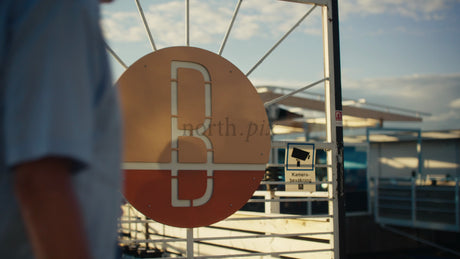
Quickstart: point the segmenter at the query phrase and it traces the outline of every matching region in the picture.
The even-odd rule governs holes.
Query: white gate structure
[[[278,191],[270,186],[291,184],[284,181],[262,181],[259,189],[247,204],[265,204],[259,212],[241,210],[224,220],[210,226],[191,229],[170,227],[156,222],[144,216],[128,204],[123,206],[123,214],[119,222],[120,244],[126,248],[125,258],[132,258],[138,253],[155,257],[186,258],[305,258],[345,258],[344,220],[343,165],[343,143],[341,86],[337,0],[285,0],[295,7],[301,4],[312,5],[307,13],[274,44],[266,53],[245,75],[249,76],[308,16],[312,11],[320,9],[322,14],[324,77],[299,89],[264,103],[266,108],[300,92],[316,86],[323,86],[325,95],[326,141],[319,143],[314,143],[317,151],[321,150],[327,154],[327,160],[323,163],[316,163],[315,167],[327,171],[327,178],[313,183],[306,182],[301,184],[310,184],[323,187],[322,191],[304,192],[286,192],[281,187]],[[238,0],[218,54],[221,55],[236,19],[243,0]],[[306,204],[307,210],[301,214],[287,214],[280,211],[280,204]],[[139,0],[134,0],[144,25],[153,51],[157,50],[153,37]],[[189,0],[185,0],[185,45],[189,47]],[[276,149],[285,148],[287,143],[282,141],[272,141],[272,156],[276,156]],[[108,51],[124,68],[128,67],[112,48],[107,46]],[[312,204],[324,204],[324,209],[320,212],[312,212],[311,208]],[[281,167],[285,166],[272,161],[267,167]],[[128,250],[132,253],[131,257],[126,254]]]

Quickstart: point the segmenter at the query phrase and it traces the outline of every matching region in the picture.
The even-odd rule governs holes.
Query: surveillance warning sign
[[[310,183],[315,183],[315,148],[314,144],[306,143],[287,143],[285,171],[286,191],[301,191],[312,192],[316,190],[316,185]]]

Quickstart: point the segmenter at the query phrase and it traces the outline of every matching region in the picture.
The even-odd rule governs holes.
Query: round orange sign
[[[238,68],[222,57],[206,50],[190,47],[172,47],[156,51],[141,58],[128,68],[118,81],[123,112],[125,149],[124,160],[124,193],[126,198],[134,207],[147,216],[159,222],[176,227],[197,227],[209,225],[228,217],[243,206],[257,188],[264,174],[270,151],[270,135],[269,126],[264,107],[255,89],[246,77]]]

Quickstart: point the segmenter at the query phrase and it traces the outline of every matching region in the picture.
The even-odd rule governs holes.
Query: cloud
[[[457,109],[460,109],[460,74],[439,74],[435,75],[411,75],[399,77],[385,78],[373,78],[357,80],[346,78],[343,79],[343,94],[344,98],[350,98],[354,99],[365,98],[367,102],[392,107],[401,108],[431,114],[431,116],[424,116],[423,128],[432,129],[460,128],[460,114]]]
[[[241,9],[241,17],[249,19],[254,23],[256,23],[260,29],[256,32],[265,36],[279,36],[285,33],[305,14],[312,8],[312,5],[308,5],[296,3],[290,3],[281,1],[253,0],[248,0],[243,2]],[[316,8],[316,12],[311,13],[309,17],[303,22],[299,29],[304,33],[309,34],[316,34],[317,30],[311,29],[312,25],[317,26],[321,29],[320,11],[320,8]],[[242,27],[247,23],[241,22]]]
[[[378,78],[370,78],[358,80],[351,80],[347,78],[344,79],[344,89],[352,91],[358,90],[359,91],[365,90],[371,92],[378,93],[378,96],[387,96],[409,98],[416,100],[420,100],[420,98],[429,97],[433,98],[437,97],[450,98],[455,97],[451,94],[459,94],[460,84],[460,74],[451,74],[445,75],[441,74],[435,75],[424,75],[415,74],[400,77]]]
[[[309,5],[282,1],[262,0],[244,0],[242,4],[229,39],[246,40],[251,40],[255,38],[264,39],[278,38],[289,30],[313,5]],[[339,3],[341,17],[345,20],[351,16],[364,16],[384,14],[396,15],[416,20],[433,20],[442,19],[445,13],[453,4],[459,2],[454,0],[419,0],[415,1],[399,0],[344,0]],[[237,1],[208,0],[190,0],[190,33],[192,42],[198,44],[207,44],[221,41],[226,31],[235,8]],[[185,26],[184,17],[185,7],[183,1],[146,1],[142,3],[148,23],[156,41],[161,45],[183,45],[185,37]],[[137,11],[126,11],[120,10],[116,12],[105,12],[102,23],[106,36],[110,40],[122,42],[139,42],[146,39],[145,31]],[[320,7],[316,9],[295,31],[308,35],[322,35]],[[405,29],[401,26],[398,30]]]
[[[137,42],[145,38],[145,31],[140,22],[138,14],[133,12],[113,12],[111,13],[105,13],[105,17],[102,19],[101,24],[104,34],[107,39],[115,39],[121,42]]]
[[[419,0],[415,1],[399,0],[381,0],[377,1],[373,0],[348,0],[340,2],[340,6],[341,16],[345,18],[349,16],[356,15],[363,16],[383,14],[383,13],[397,15],[410,18],[414,20],[438,20],[443,18],[442,12],[450,7],[455,1],[451,0]]]
[[[250,40],[256,38],[270,38],[279,37],[289,30],[307,11],[312,6],[279,1],[259,0],[247,0],[242,2],[240,9],[229,38],[240,40]],[[209,0],[205,1],[191,0],[190,5],[190,40],[199,44],[206,44],[221,41],[225,35],[235,8],[236,1]],[[168,46],[173,45],[183,45],[185,37],[185,9],[183,1],[170,1],[161,3],[144,2],[143,7],[144,13],[155,41],[162,45]],[[139,14],[134,11],[119,11],[117,12],[104,12],[102,23],[106,36],[110,41],[131,42],[144,40],[146,36]],[[316,15],[312,14],[298,29],[301,33],[317,35],[321,33],[321,24],[319,8]]]
[[[460,98],[458,98],[450,102],[449,106],[453,109],[460,109]]]

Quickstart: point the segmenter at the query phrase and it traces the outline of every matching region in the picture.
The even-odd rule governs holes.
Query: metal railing
[[[333,193],[334,187],[333,181],[326,180],[302,183],[308,185],[316,185],[318,191],[309,192],[303,191],[285,191],[280,188],[292,183],[282,181],[262,181],[259,188],[245,206],[231,217],[210,226],[191,229],[176,228],[164,225],[147,218],[127,203],[123,208],[123,214],[119,222],[119,243],[124,249],[124,254],[172,258],[189,258],[187,245],[193,245],[193,258],[243,258],[247,257],[270,258],[274,256],[286,256],[298,258],[334,258],[334,234],[338,231],[334,219],[333,207],[336,200]],[[326,152],[332,152],[333,146],[326,143],[317,143],[316,146]],[[333,165],[327,163],[315,164],[316,168],[330,169]],[[274,142],[273,147],[283,146],[284,142]],[[330,172],[327,179],[333,179]]]
[[[244,258],[248,257],[269,258],[275,256],[289,256],[297,258],[333,258],[333,251],[331,239],[334,230],[329,229],[331,216],[318,215],[314,216],[302,215],[291,215],[239,212],[225,220],[212,225],[193,229],[193,234],[189,234],[187,229],[166,226],[146,218],[127,204],[123,211],[131,211],[131,216],[123,216],[120,221],[120,238],[119,243],[125,247],[124,254],[129,254],[147,256],[154,253],[159,254],[164,258],[188,258],[187,251],[187,244],[192,241],[194,253],[193,258]]]
[[[407,179],[397,178],[378,178],[374,179],[374,193],[375,219],[377,223],[402,226],[460,232],[460,213],[459,190],[459,178],[452,180],[430,185],[426,185],[414,178]]]

